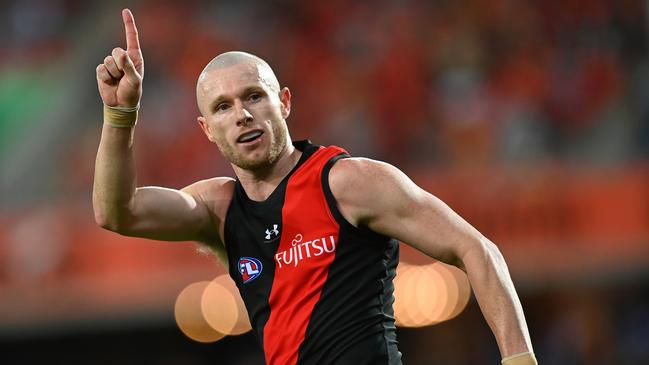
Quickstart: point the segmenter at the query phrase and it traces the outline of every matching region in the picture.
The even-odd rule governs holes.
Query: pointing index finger
[[[127,50],[139,50],[140,48],[137,29],[135,23],[133,15],[129,9],[125,9],[122,11],[122,15],[125,28],[127,46]]]

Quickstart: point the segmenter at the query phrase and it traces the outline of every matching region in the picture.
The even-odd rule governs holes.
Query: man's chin
[[[272,165],[272,163],[267,155],[262,157],[253,159],[251,158],[244,158],[236,157],[231,159],[231,163],[238,167],[242,169],[249,170],[258,170],[266,168]]]
[[[234,148],[228,149],[227,158],[232,164],[242,169],[249,170],[262,170],[270,167],[277,162],[286,146],[286,143],[277,143],[271,145],[269,148],[264,150],[260,149],[246,153],[238,151]]]

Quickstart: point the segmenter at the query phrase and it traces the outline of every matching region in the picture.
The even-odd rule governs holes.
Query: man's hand
[[[142,83],[144,68],[143,58],[139,43],[138,34],[133,15],[128,9],[123,9],[122,14],[126,36],[127,50],[117,47],[112,50],[112,53],[105,58],[103,63],[97,66],[96,71],[97,82],[100,95],[105,105],[113,107],[131,108],[137,106],[140,100],[142,92]]]

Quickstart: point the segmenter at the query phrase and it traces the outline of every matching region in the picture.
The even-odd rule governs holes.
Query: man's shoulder
[[[329,173],[328,180],[331,192],[337,200],[345,201],[349,199],[356,200],[361,196],[367,194],[372,195],[377,190],[373,187],[379,188],[383,183],[394,167],[384,162],[368,158],[358,157],[351,157],[338,160],[332,167]]]
[[[393,167],[387,163],[381,161],[363,157],[349,157],[337,160],[330,170],[329,177],[330,184],[334,185],[345,185],[359,183],[366,184],[374,182],[381,182],[375,179],[380,180],[387,170]]]
[[[329,188],[343,216],[354,226],[361,224],[376,210],[377,203],[386,199],[386,189],[393,185],[396,168],[388,163],[372,159],[359,157],[339,159],[332,167],[328,176]]]
[[[199,198],[209,205],[212,205],[208,203],[222,203],[226,202],[227,206],[232,197],[236,180],[229,177],[215,177],[207,179],[200,180],[182,189],[183,191],[188,193],[195,197]]]
[[[410,179],[404,173],[394,166],[385,162],[368,158],[358,157],[340,159],[334,164],[329,173],[328,180],[331,192],[338,201],[344,203],[345,201],[356,202],[362,202],[366,200],[377,200],[377,198],[382,198],[396,187],[401,186]]]

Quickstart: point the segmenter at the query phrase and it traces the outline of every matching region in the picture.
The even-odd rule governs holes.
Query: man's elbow
[[[118,217],[114,215],[109,214],[104,210],[94,207],[94,215],[95,223],[101,227],[107,230],[121,234],[127,234],[127,229],[126,220]]]
[[[479,239],[480,243],[479,247],[483,250],[490,256],[494,259],[501,261],[504,261],[502,254],[497,245],[490,240],[483,236],[482,235]]]
[[[458,265],[463,271],[467,272],[467,265],[470,265],[480,263],[484,265],[507,269],[507,265],[503,256],[497,245],[487,238],[481,235],[465,250],[465,251],[461,256],[460,265]]]
[[[116,220],[112,220],[108,217],[109,216],[100,210],[96,209],[94,211],[94,215],[95,223],[101,227],[108,230],[112,231],[116,231],[119,228],[115,221]]]

